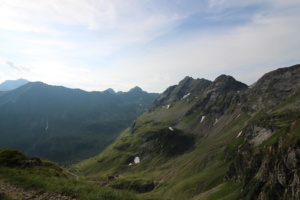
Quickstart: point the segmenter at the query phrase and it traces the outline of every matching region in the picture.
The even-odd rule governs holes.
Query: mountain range
[[[41,82],[30,82],[13,90],[0,93],[0,148],[16,148],[21,150],[31,156],[38,156],[47,158],[57,162],[65,163],[90,157],[100,152],[114,140],[133,120],[147,109],[158,95],[154,93],[147,93],[137,86],[128,92],[121,92],[115,93],[112,89],[101,92],[87,92],[82,90],[48,85]]]
[[[104,151],[97,156],[74,165],[69,169],[87,180],[106,180],[108,176],[110,180],[106,185],[119,190],[130,190],[138,193],[142,193],[151,199],[204,199],[208,200],[217,199],[268,200],[272,199],[293,200],[300,199],[300,64],[270,72],[261,77],[251,88],[227,75],[221,75],[213,81],[202,79],[185,78],[177,85],[171,86],[154,101],[150,110],[139,117],[119,136],[117,140]]]
[[[181,200],[296,200],[300,198],[300,64],[289,67],[281,68],[263,75],[257,82],[250,87],[228,75],[221,75],[213,81],[186,77],[176,85],[170,87],[160,95],[146,93],[137,87],[126,93],[116,93],[111,89],[101,92],[88,92],[47,85],[39,82],[29,83],[9,92],[0,93],[0,144],[9,147],[17,147],[33,156],[40,155],[65,163],[77,160],[81,162],[69,165],[64,169],[45,159],[31,158],[14,149],[0,150],[0,199],[2,191],[10,197],[15,188],[11,186],[2,186],[8,182],[16,184],[23,188],[30,188],[34,190],[30,195],[24,195],[18,199],[39,199],[43,198],[66,199]]]

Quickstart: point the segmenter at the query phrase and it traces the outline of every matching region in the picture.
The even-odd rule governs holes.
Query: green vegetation
[[[103,186],[99,186],[80,181],[72,180],[65,178],[61,178],[54,176],[49,176],[49,171],[44,169],[40,169],[36,168],[32,169],[14,169],[1,167],[0,170],[1,170],[0,177],[5,180],[11,183],[22,187],[26,189],[34,189],[38,191],[45,191],[51,193],[58,193],[69,196],[74,196],[74,195],[83,200],[88,199],[124,199],[133,200],[138,199],[135,195],[127,192],[115,190]]]
[[[77,181],[74,179],[67,178],[66,174],[54,163],[43,159],[41,165],[33,166],[28,166],[24,165],[29,158],[18,151],[13,149],[6,150],[0,150],[0,179],[8,182],[12,184],[17,185],[25,189],[34,189],[38,192],[43,191],[49,193],[57,193],[69,196],[75,196],[83,200],[105,199],[126,200],[136,200],[140,199],[135,195],[131,193],[124,191],[115,190],[104,186],[101,186],[83,181]],[[12,156],[12,160],[7,156]]]
[[[214,192],[207,197],[203,199],[206,200],[220,200],[218,199],[227,200],[236,200],[237,198],[240,194],[241,189],[241,184],[236,182],[230,181],[221,186],[221,187],[219,190]],[[235,192],[232,192],[233,191]]]
[[[222,119],[222,134],[214,133],[214,118],[211,116],[206,116],[204,122],[200,124],[201,116],[201,111],[197,111],[186,118],[183,114],[192,107],[186,102],[181,101],[175,104],[181,105],[171,107],[178,115],[165,114],[170,111],[163,108],[158,108],[153,112],[144,114],[134,122],[134,126],[128,129],[121,134],[114,144],[109,147],[100,155],[72,166],[70,170],[80,174],[87,179],[104,181],[108,175],[118,175],[121,177],[112,181],[108,184],[114,188],[130,190],[137,192],[142,192],[146,187],[150,188],[148,193],[143,194],[148,197],[161,199],[162,195],[166,199],[190,199],[200,194],[218,187],[223,183],[223,179],[228,168],[228,163],[224,162],[224,149],[227,144],[231,142],[231,148],[235,148],[243,141],[243,137],[235,139],[242,128],[244,123],[250,118],[246,115],[238,116],[239,111],[232,112]],[[227,193],[228,197],[236,196],[237,191],[236,187],[228,187]],[[128,165],[135,156],[139,156],[142,161],[138,164]],[[192,138],[193,144],[185,141],[184,137]],[[210,137],[204,136],[205,131],[209,131],[213,135]],[[188,149],[181,152],[178,152],[185,144]],[[194,131],[189,128],[196,123],[199,128],[195,127]],[[176,123],[177,119],[181,117],[186,120],[181,120]],[[177,154],[170,156],[169,152],[176,153],[177,150]],[[165,117],[161,121],[161,113]],[[172,126],[173,132],[168,128]],[[178,140],[174,139],[178,136]]]
[[[115,188],[143,193],[143,196],[161,199],[195,199],[199,198],[209,200],[222,199],[233,200],[245,195],[246,199],[254,195],[258,186],[253,180],[263,159],[268,156],[265,150],[277,143],[284,135],[286,144],[291,144],[291,140],[296,139],[299,135],[299,113],[295,106],[298,102],[299,96],[295,95],[277,107],[263,107],[257,111],[253,110],[258,101],[256,90],[250,94],[251,99],[247,99],[247,93],[237,92],[227,88],[218,93],[202,93],[198,99],[194,96],[169,103],[163,103],[155,108],[150,112],[145,113],[136,120],[131,127],[122,133],[115,142],[100,155],[72,166],[70,170],[80,174],[86,179],[93,180],[103,180],[110,175],[120,175],[117,179],[111,181],[108,185]],[[249,168],[238,170],[245,170],[243,176],[244,183],[234,182],[238,167],[243,167],[243,163],[239,163],[239,159],[245,159],[238,151],[247,151],[246,155],[250,156],[251,160]],[[251,141],[258,134],[263,134],[265,130],[271,132],[270,136],[258,138],[258,146],[253,147]],[[137,155],[142,161],[137,164],[130,164]],[[248,194],[242,193],[242,189],[247,183]],[[260,149],[258,153],[255,149]]]

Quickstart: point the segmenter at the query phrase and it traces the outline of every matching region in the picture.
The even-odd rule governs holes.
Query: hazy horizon
[[[173,1],[169,0],[131,0],[127,1],[113,0],[54,0],[50,1],[14,0],[0,0],[0,39],[1,43],[0,54],[0,82],[22,78],[31,81],[40,81],[50,85],[59,85],[71,88],[78,88],[87,91],[101,91],[111,88],[117,91],[127,91],[136,86],[140,87],[147,92],[162,92],[171,85],[175,85],[186,76],[213,80],[221,74],[231,75],[236,79],[249,85],[253,84],[264,74],[275,69],[300,63],[300,28],[297,24],[300,20],[300,2],[296,0],[251,0],[242,1],[204,0],[200,1],[184,0]]]

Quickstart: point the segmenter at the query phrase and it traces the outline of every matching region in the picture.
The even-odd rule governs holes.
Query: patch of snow
[[[218,119],[216,117],[214,125],[218,122]]]
[[[185,95],[181,98],[183,99],[189,96],[191,94],[189,93]]]
[[[129,163],[129,166],[133,165],[131,164],[133,163]]]
[[[173,131],[175,130],[171,127],[168,128],[172,131]]]
[[[206,116],[202,116],[200,123],[202,123],[204,121],[205,117]]]
[[[242,132],[241,130],[237,136],[235,137],[238,138],[241,136]]]
[[[170,104],[169,106],[168,104],[166,109],[169,109],[170,108]]]
[[[139,157],[135,157],[134,162],[136,164],[140,163],[140,158]]]

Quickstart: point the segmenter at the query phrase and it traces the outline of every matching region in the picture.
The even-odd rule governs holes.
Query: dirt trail
[[[79,180],[79,176],[73,173],[68,170],[66,170],[66,173],[71,174],[69,175],[75,176],[77,181]]]
[[[0,192],[3,192],[5,196],[6,196],[12,199],[19,200],[45,200],[43,199],[52,200],[77,200],[77,198],[75,197],[62,195],[57,193],[47,193],[43,191],[31,190],[27,190],[21,187],[13,185],[2,180],[0,180]]]

